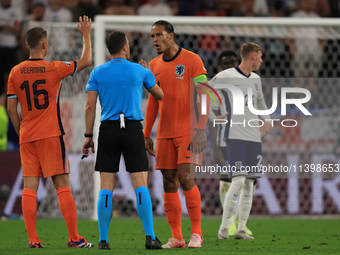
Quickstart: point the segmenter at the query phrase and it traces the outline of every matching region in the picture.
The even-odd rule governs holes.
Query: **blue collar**
[[[251,72],[248,76],[246,75],[240,70],[239,66],[235,67],[235,69],[241,74],[247,78],[249,78],[251,74]]]
[[[126,59],[122,58],[115,58],[113,59],[109,61],[128,61]]]
[[[43,60],[45,59],[39,58],[30,58],[26,60],[29,61],[36,61]]]
[[[165,59],[164,57],[164,53],[162,57],[163,61],[168,62],[170,62],[174,60],[180,53],[182,49],[180,46],[179,49],[177,53],[176,52],[175,56],[170,59]]]

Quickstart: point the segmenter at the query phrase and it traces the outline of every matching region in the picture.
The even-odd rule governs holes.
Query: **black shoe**
[[[101,242],[99,244],[98,249],[101,250],[101,249],[106,250],[111,250],[111,247],[110,249],[108,242],[107,244],[105,240],[101,240]]]
[[[145,247],[147,249],[163,249],[162,246],[161,242],[159,241],[157,237],[156,238],[155,240],[152,240],[151,236],[146,236],[146,240]]]

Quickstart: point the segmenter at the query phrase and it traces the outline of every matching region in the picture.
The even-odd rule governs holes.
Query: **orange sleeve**
[[[16,97],[17,94],[15,90],[13,78],[14,75],[13,75],[15,68],[13,68],[10,73],[8,80],[7,96],[10,97]]]
[[[159,104],[157,100],[150,94],[149,97],[146,109],[145,118],[144,137],[150,137],[152,129],[153,126],[158,114]]]
[[[192,72],[191,77],[193,78],[202,74],[203,74],[207,75],[207,71],[205,67],[203,62],[199,56],[200,55],[194,54],[194,58],[192,60]]]
[[[57,72],[59,76],[61,80],[62,79],[70,75],[74,75],[77,71],[77,62],[75,61],[67,62],[57,61],[53,61],[55,64],[57,71]]]

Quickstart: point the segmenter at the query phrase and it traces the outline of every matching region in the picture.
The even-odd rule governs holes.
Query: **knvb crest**
[[[183,65],[178,65],[177,64],[176,69],[175,71],[176,75],[180,76],[184,74],[185,72],[185,66]]]

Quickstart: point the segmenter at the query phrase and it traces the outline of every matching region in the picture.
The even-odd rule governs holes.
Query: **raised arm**
[[[76,61],[77,63],[77,72],[78,72],[91,65],[92,61],[92,56],[91,37],[90,39],[91,31],[91,27],[92,23],[91,19],[84,15],[83,18],[79,17],[78,29],[82,36],[83,42],[83,47],[82,54],[80,59]]]

